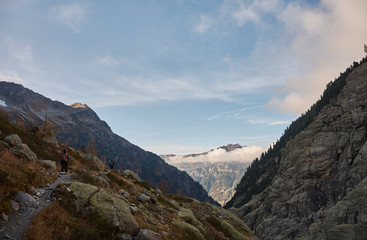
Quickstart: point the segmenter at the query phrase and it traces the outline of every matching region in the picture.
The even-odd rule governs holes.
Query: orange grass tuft
[[[19,191],[26,191],[32,186],[37,187],[45,185],[55,180],[56,176],[54,176],[47,174],[43,166],[36,162],[20,159],[12,154],[11,150],[3,149],[2,154],[0,157],[0,199],[0,212],[9,212],[9,201],[14,194]]]

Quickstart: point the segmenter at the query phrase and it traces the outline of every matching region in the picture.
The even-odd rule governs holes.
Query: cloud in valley
[[[255,158],[260,156],[260,155],[266,148],[259,146],[248,146],[250,147],[245,147],[228,152],[226,150],[219,148],[209,152],[207,153],[209,154],[192,157],[185,157],[182,155],[177,155],[168,159],[167,162],[171,164],[175,164],[183,162],[187,163],[202,162],[212,162],[210,163],[219,162],[236,162],[251,163]]]

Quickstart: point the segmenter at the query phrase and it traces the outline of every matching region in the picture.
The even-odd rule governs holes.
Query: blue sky
[[[319,98],[325,86],[354,61],[358,61],[364,56],[363,44],[367,42],[366,14],[367,0],[328,0],[316,1],[296,0],[292,1],[280,0],[190,0],[92,1],[0,0],[0,80],[17,82],[52,99],[69,104],[80,102],[92,107],[102,119],[106,121],[116,133],[142,148],[159,154],[172,153],[180,154],[205,151],[230,143],[252,146],[268,146],[281,135],[286,127]]]

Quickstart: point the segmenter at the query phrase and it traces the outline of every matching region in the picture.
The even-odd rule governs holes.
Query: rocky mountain
[[[172,239],[215,240],[253,240],[257,239],[248,227],[237,217],[232,213],[216,206],[179,195],[161,193],[159,189],[141,181],[138,175],[130,170],[121,171],[108,169],[99,159],[89,159],[86,153],[62,144],[60,146],[44,141],[36,134],[26,133],[10,125],[0,109],[0,239],[52,240],[57,239],[84,240],[96,239],[113,240],[117,239],[134,240],[168,240]],[[54,159],[63,149],[67,149],[70,156],[69,173],[59,173],[60,162],[46,159]]]
[[[237,144],[229,144],[209,151],[197,154],[178,155],[170,154],[161,156],[166,162],[189,174],[195,181],[199,182],[213,199],[222,205],[232,198],[233,194],[235,193],[235,189],[240,180],[253,159],[258,156],[263,149],[258,147],[254,150],[250,150],[251,148]]]
[[[167,164],[158,156],[150,152],[145,151],[121,137],[112,132],[110,128],[106,122],[101,120],[93,110],[86,105],[77,103],[69,106],[57,101],[54,101],[30,90],[18,84],[6,82],[0,82],[0,99],[3,103],[0,108],[6,110],[12,124],[22,128],[23,130],[36,132],[40,130],[40,126],[45,125],[46,121],[52,128],[58,141],[78,149],[82,149],[90,144],[90,140],[93,139],[95,148],[99,157],[103,159],[107,162],[112,158],[115,162],[115,167],[122,170],[126,169],[130,169],[137,173],[143,180],[148,182],[154,186],[159,186],[168,192],[175,193],[181,193],[187,196],[195,198],[201,201],[207,201],[215,203],[212,198],[208,196],[207,192],[185,172],[183,172],[174,167]]]
[[[242,179],[234,196],[226,206],[252,228],[259,239],[367,239],[367,105],[367,57],[359,63],[355,62],[333,82],[329,83],[320,100],[311,107],[309,111],[304,114],[290,125],[276,144],[252,163]]]

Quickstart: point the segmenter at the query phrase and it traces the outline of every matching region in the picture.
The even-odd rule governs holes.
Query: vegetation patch
[[[0,167],[1,165],[0,174],[0,212],[7,212],[10,210],[10,206],[9,202],[12,197],[19,191],[27,192],[30,186],[37,187],[43,186],[55,180],[56,176],[54,175],[46,174],[45,168],[37,162],[30,161],[23,159],[14,156],[10,150],[4,150],[2,155],[0,157]]]

